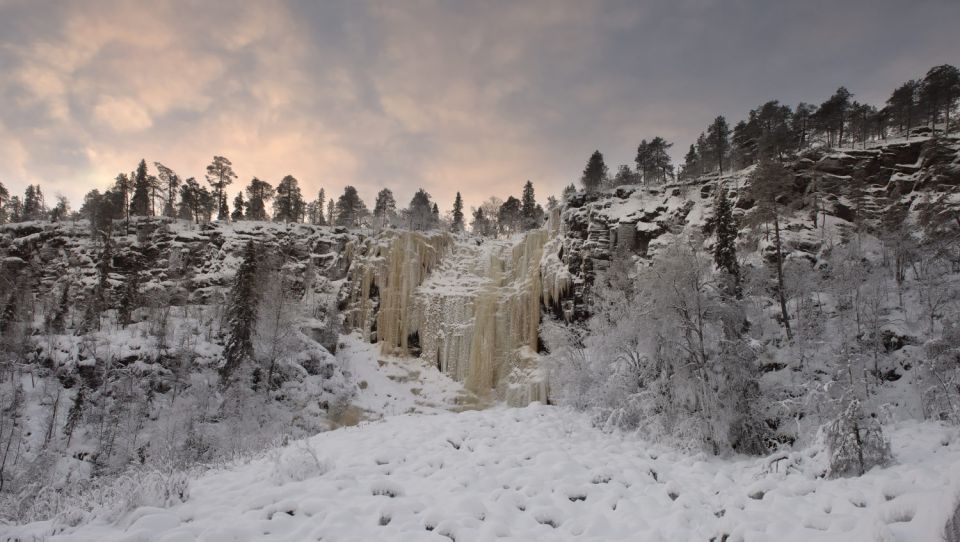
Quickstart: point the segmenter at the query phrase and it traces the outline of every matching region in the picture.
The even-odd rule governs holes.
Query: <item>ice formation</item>
[[[559,216],[555,213],[546,226],[506,240],[467,238],[456,239],[446,233],[389,232],[368,241],[365,254],[353,267],[353,292],[347,321],[368,339],[380,343],[382,354],[403,356],[416,354],[481,396],[492,392],[514,406],[547,400],[545,378],[537,363],[538,336],[542,305],[555,306],[569,286],[569,276],[555,256],[544,258],[544,247],[559,234]]]

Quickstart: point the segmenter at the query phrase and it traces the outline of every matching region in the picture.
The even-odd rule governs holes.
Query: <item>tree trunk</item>
[[[789,321],[789,315],[786,302],[783,271],[783,263],[782,246],[780,232],[778,213],[774,212],[774,219],[775,241],[777,256],[777,266],[778,294],[784,326],[788,340],[792,340],[792,333]]]

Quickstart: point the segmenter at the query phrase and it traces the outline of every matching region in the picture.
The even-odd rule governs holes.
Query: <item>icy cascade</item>
[[[361,252],[350,272],[352,288],[346,322],[349,327],[360,330],[366,339],[380,343],[383,353],[403,355],[409,353],[409,337],[418,330],[413,318],[414,292],[439,263],[452,244],[452,237],[446,234],[425,234],[407,231],[390,231],[365,241],[365,247],[350,247],[353,253]]]
[[[545,379],[537,364],[538,333],[542,306],[556,304],[570,286],[569,273],[544,256],[544,248],[559,233],[559,218],[556,214],[545,227],[508,240],[454,239],[446,234],[427,235],[413,232],[391,233],[389,240],[372,242],[361,265],[355,266],[354,289],[350,315],[352,327],[364,330],[365,336],[380,343],[383,354],[410,355],[416,345],[410,342],[415,336],[419,341],[420,357],[480,395],[488,395],[493,389],[497,396],[516,406],[546,399]],[[375,334],[372,325],[373,309],[377,309]],[[377,308],[371,299],[378,291],[380,302]]]

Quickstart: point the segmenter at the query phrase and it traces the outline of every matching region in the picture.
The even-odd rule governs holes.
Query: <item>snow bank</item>
[[[853,479],[820,479],[809,453],[726,460],[702,455],[687,455],[645,443],[634,437],[605,433],[593,428],[586,416],[536,404],[523,409],[497,409],[430,416],[400,416],[322,434],[235,469],[208,474],[191,483],[189,500],[168,509],[140,508],[111,525],[101,524],[57,532],[49,540],[94,541],[131,540],[334,540],[338,541],[549,540],[750,540],[813,541],[938,540],[960,490],[960,441],[955,428],[915,423],[899,425],[890,431],[897,464]],[[8,539],[50,535],[51,524],[41,523],[7,530]]]

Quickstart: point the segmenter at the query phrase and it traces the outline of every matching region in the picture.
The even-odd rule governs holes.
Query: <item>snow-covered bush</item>
[[[147,469],[132,469],[120,476],[83,480],[65,487],[48,486],[31,488],[21,496],[17,519],[21,521],[36,521],[53,519],[60,524],[72,526],[98,519],[109,522],[132,510],[142,506],[167,507],[186,501],[189,496],[189,471]]]
[[[678,242],[648,268],[633,273],[632,266],[615,265],[594,284],[592,316],[584,329],[556,324],[545,325],[543,335],[550,354],[552,396],[561,404],[594,411],[601,426],[638,429],[647,436],[687,448],[705,447],[715,453],[731,449],[744,453],[764,453],[768,447],[768,429],[764,424],[758,405],[762,399],[757,382],[756,354],[741,334],[745,319],[738,300],[726,298],[709,259],[702,252]]]
[[[319,476],[330,470],[330,466],[325,460],[321,460],[311,445],[306,441],[299,441],[294,445],[276,449],[271,452],[273,463],[271,471],[271,479],[275,484],[280,485],[290,482],[300,481]]]
[[[928,342],[924,349],[927,357],[923,364],[922,381],[922,396],[925,414],[928,417],[960,424],[960,326],[953,320],[944,321],[941,337]]]
[[[887,465],[892,459],[889,442],[884,436],[878,420],[864,415],[860,401],[856,399],[847,400],[846,405],[837,417],[823,428],[825,442],[829,456],[829,465],[827,473],[828,477],[859,476],[874,467]]]

